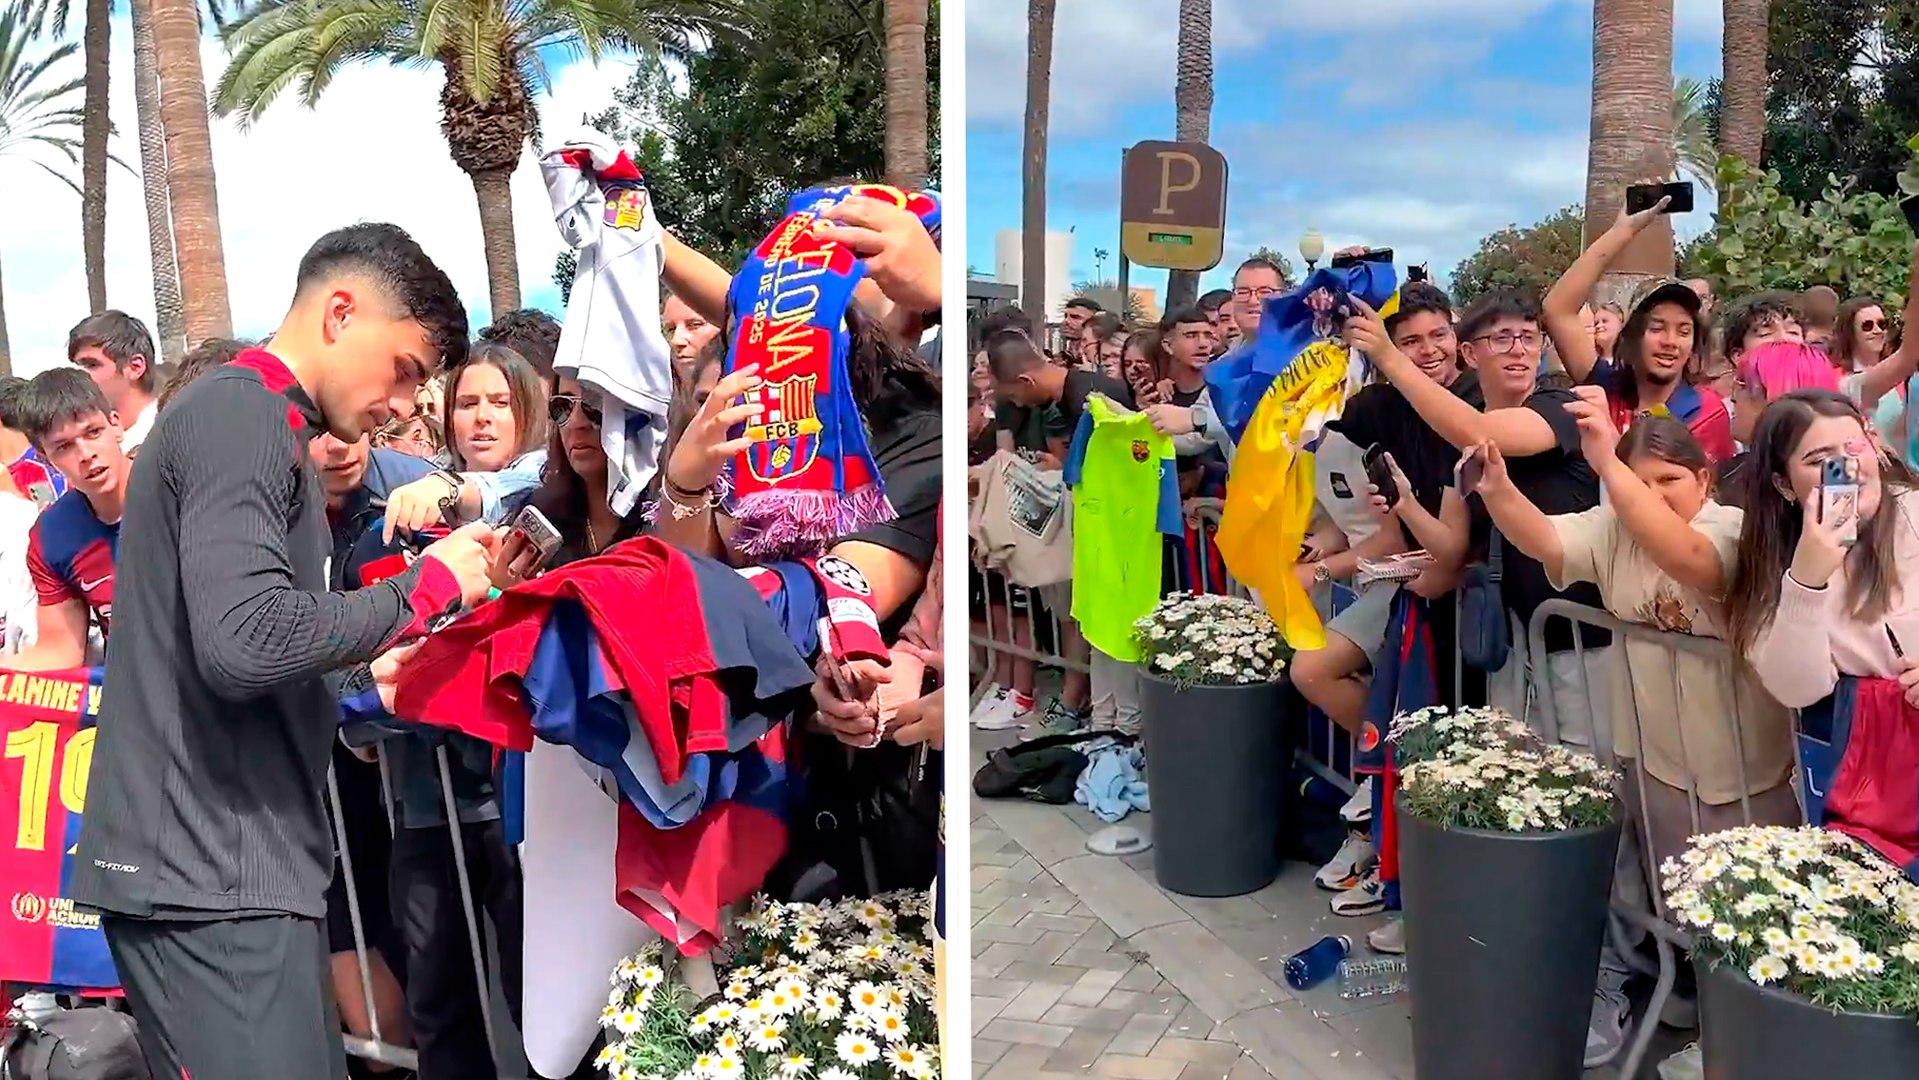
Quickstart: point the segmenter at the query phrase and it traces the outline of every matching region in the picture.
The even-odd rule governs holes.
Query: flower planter
[[[1444,827],[1406,812],[1402,798],[1399,808],[1401,892],[1409,959],[1408,976],[1415,1066],[1419,1080],[1579,1080],[1610,895],[1620,824],[1555,833],[1524,834]]]
[[[1701,1047],[1707,1075],[1715,1080],[1778,1080],[1919,1077],[1919,1020],[1912,1017],[1836,1012],[1789,991],[1753,984],[1741,970],[1696,957],[1699,990]]]
[[[1235,686],[1178,686],[1140,670],[1142,719],[1152,811],[1150,817],[1155,875],[1161,887],[1186,896],[1225,897],[1253,892],[1272,882],[1280,872],[1282,809],[1291,760],[1284,712],[1285,684],[1277,682]]]

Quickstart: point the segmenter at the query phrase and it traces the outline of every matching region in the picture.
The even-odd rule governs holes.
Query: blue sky
[[[358,66],[339,76],[315,109],[305,109],[290,92],[245,132],[229,120],[214,120],[212,135],[231,308],[236,334],[253,338],[275,330],[290,298],[295,268],[306,248],[326,230],[357,221],[391,221],[407,229],[453,279],[477,328],[491,319],[476,201],[470,180],[453,165],[438,127],[441,69]],[[0,258],[5,262],[5,300],[15,371],[26,376],[63,362],[66,330],[87,311],[77,197],[22,156],[0,156]],[[123,13],[114,19],[108,109],[117,132],[111,148],[133,170],[108,170],[107,300],[153,325],[153,301],[131,75],[130,25]],[[511,179],[523,303],[559,312],[561,302],[549,276],[561,243],[534,157],[527,154]],[[603,110],[632,67],[630,59],[611,58],[597,69],[565,53],[548,57],[553,86],[539,95],[548,143],[577,132],[583,114]],[[224,49],[210,35],[201,47],[204,76],[212,83],[225,67]],[[68,72],[78,74],[77,55]]]
[[[1215,88],[1211,143],[1229,159],[1227,257],[1204,280],[1207,287],[1224,284],[1237,260],[1261,244],[1279,248],[1298,264],[1297,239],[1310,226],[1325,234],[1331,247],[1355,243],[1394,247],[1401,263],[1428,261],[1442,282],[1483,236],[1509,223],[1529,224],[1583,197],[1591,80],[1591,0],[1348,0],[1323,4],[1293,0],[1214,0]],[[1047,193],[1049,231],[1075,230],[1071,281],[1094,277],[1094,248],[1118,252],[1118,162],[1121,149],[1143,139],[1171,139],[1177,0],[1058,0]],[[1024,0],[967,0],[967,262],[990,276],[996,232],[1020,227],[1026,12]],[[1675,0],[1675,74],[1707,79],[1719,73],[1720,0]],[[1687,234],[1710,226],[1705,198],[1700,212],[1676,223]],[[1133,281],[1164,289],[1164,271],[1143,270]]]

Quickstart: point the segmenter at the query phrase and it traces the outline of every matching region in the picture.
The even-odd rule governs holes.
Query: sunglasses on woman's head
[[[563,425],[569,421],[576,406],[583,412],[588,422],[596,427],[601,425],[603,418],[603,411],[599,406],[586,402],[580,395],[556,394],[549,399],[549,421],[557,426]]]

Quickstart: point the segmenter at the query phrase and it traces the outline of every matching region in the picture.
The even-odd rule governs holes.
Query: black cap
[[[1674,303],[1683,307],[1692,315],[1697,316],[1703,311],[1703,301],[1689,285],[1673,279],[1664,279],[1656,282],[1649,290],[1645,291],[1633,306],[1632,314],[1636,315],[1659,303]]]

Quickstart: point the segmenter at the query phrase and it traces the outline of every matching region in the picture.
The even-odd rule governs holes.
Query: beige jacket
[[[1002,451],[974,470],[981,487],[969,510],[969,536],[975,561],[988,570],[996,571],[1018,586],[1039,587],[1071,580],[1073,553],[1071,521],[1072,500],[1057,471],[1042,470],[1014,454]]]

